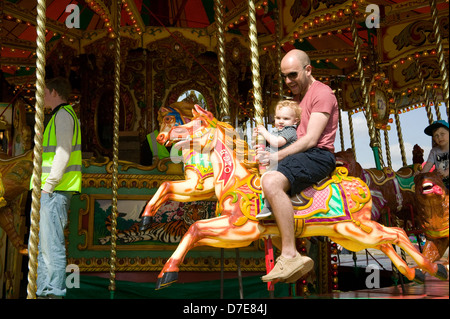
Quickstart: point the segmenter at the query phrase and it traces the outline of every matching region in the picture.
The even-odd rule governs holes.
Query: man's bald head
[[[298,61],[301,65],[310,65],[311,63],[309,56],[303,51],[302,50],[294,49],[286,53],[286,54],[283,58],[283,60],[290,60],[294,59]]]

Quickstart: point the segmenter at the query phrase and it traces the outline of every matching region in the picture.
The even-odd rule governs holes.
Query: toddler
[[[254,136],[261,134],[265,139],[269,145],[267,146],[266,150],[270,152],[275,152],[293,143],[297,140],[297,125],[299,124],[301,116],[301,110],[298,102],[291,100],[283,100],[277,103],[275,111],[275,121],[274,125],[275,129],[274,133],[269,133],[264,126],[260,125],[254,128]],[[270,207],[266,199],[264,202],[264,207],[256,217],[259,219],[271,216]],[[269,170],[274,167],[269,166]]]

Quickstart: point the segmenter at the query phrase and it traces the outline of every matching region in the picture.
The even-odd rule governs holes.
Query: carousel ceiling
[[[277,36],[283,52],[296,48],[307,51],[311,58],[315,76],[323,81],[342,80],[344,86],[352,88],[359,82],[359,74],[355,56],[355,43],[360,49],[365,75],[369,80],[381,72],[389,80],[384,86],[396,93],[407,95],[420,90],[420,84],[416,71],[416,61],[420,59],[427,85],[433,87],[439,96],[441,86],[438,53],[438,42],[433,32],[433,24],[439,24],[441,32],[440,44],[448,61],[448,0],[435,0],[438,14],[433,21],[429,1],[381,0],[368,1],[316,0],[255,0],[258,40],[261,55],[276,50]],[[164,32],[171,34],[176,30],[189,29],[191,33],[208,36],[213,40],[216,30],[214,0],[122,0],[120,4],[121,14],[121,34],[139,40],[142,44]],[[116,7],[114,0],[46,0],[46,25],[47,57],[54,53],[63,60],[64,54],[58,51],[61,42],[75,50],[77,54],[83,54],[84,46],[93,39],[115,36],[113,25]],[[5,0],[0,3],[1,68],[5,79],[12,87],[32,87],[35,80],[36,48],[36,0]],[[220,0],[223,6],[225,31],[228,39],[235,36],[247,41],[249,31],[248,10],[248,0]],[[351,22],[354,18],[358,36],[357,44],[353,39]],[[79,19],[75,18],[73,9],[74,5],[79,12]],[[375,22],[379,12],[379,27]],[[209,50],[214,51],[216,45],[211,45]],[[348,104],[349,109],[355,106]]]

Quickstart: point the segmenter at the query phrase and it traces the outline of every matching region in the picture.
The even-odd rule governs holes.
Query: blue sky
[[[429,125],[425,106],[399,115],[401,126],[407,164],[412,164],[412,150],[414,145],[418,144],[424,151],[425,162],[431,149],[431,138],[424,133],[424,129]],[[376,167],[374,156],[369,144],[369,137],[368,130],[364,114],[362,112],[352,115],[355,140],[355,144],[357,160],[364,168],[369,168]],[[401,156],[394,115],[390,115],[394,122],[390,124],[391,128],[389,132],[389,141],[391,153],[392,169],[397,170],[403,166]],[[344,145],[346,149],[351,147],[347,112],[342,112],[342,120],[344,131]],[[384,133],[381,132],[382,149],[385,166],[387,166],[387,162],[384,139]],[[445,104],[440,105],[441,118],[448,121]],[[339,132],[337,133],[335,144],[336,151],[341,151],[341,146]],[[437,120],[435,110],[432,106],[433,120]]]

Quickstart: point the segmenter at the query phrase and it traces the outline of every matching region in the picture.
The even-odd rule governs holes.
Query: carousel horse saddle
[[[351,219],[351,214],[359,210],[369,201],[371,197],[369,189],[365,183],[358,178],[347,176],[347,170],[342,167],[338,167],[330,176],[311,186],[290,198],[292,204],[294,208],[294,218],[299,219],[309,219],[313,217],[319,221],[324,221],[334,220],[334,221]]]
[[[415,164],[412,166],[408,166],[400,168],[397,172],[394,171],[390,168],[384,167],[382,171],[374,168],[363,170],[370,175],[372,181],[377,185],[381,186],[391,180],[396,179],[401,189],[405,190],[414,191],[414,176],[416,172],[421,171],[421,164]]]

